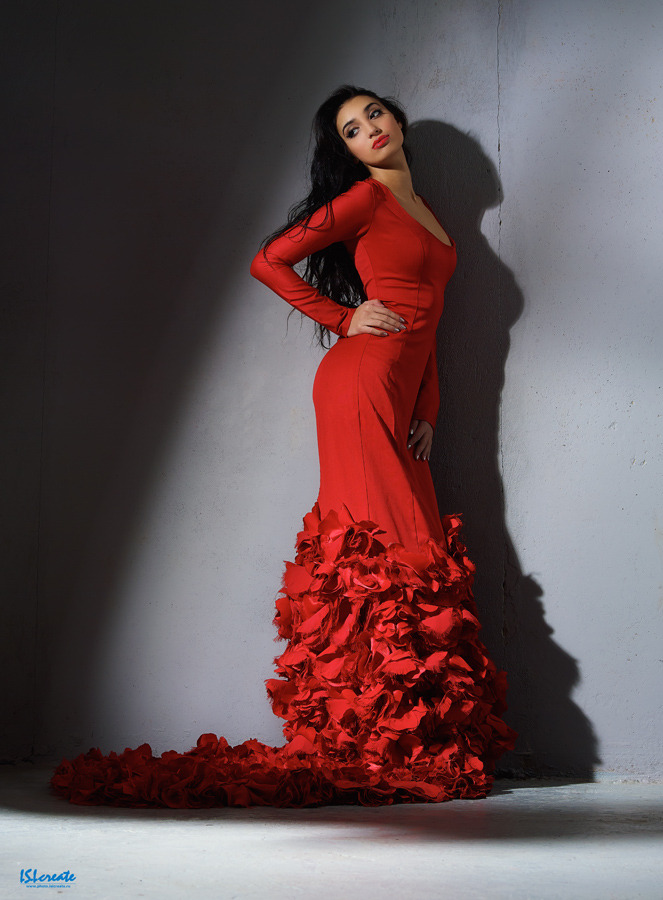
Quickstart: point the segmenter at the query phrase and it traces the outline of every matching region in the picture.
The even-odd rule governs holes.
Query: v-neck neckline
[[[436,242],[449,249],[456,249],[455,241],[448,234],[429,205],[424,198],[417,194],[424,204],[429,210],[449,240],[449,244],[439,238],[417,219],[408,212],[402,205],[391,190],[382,182],[370,175],[369,180],[375,182],[383,188],[401,213],[406,219],[415,223],[429,235]]]

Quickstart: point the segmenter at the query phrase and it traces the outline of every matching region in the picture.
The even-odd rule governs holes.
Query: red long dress
[[[435,346],[445,287],[456,266],[456,245],[443,243],[404,210],[386,186],[371,178],[356,184],[315,215],[305,231],[296,226],[256,255],[250,271],[287,301],[340,336],[319,365],[314,387],[320,461],[319,498],[298,536],[295,562],[287,563],[274,621],[287,647],[275,661],[277,678],[265,682],[274,713],[284,719],[285,746],[274,748],[252,739],[234,747],[212,733],[201,736],[193,749],[153,756],[149,744],[104,756],[97,748],[59,765],[51,779],[52,787],[74,803],[174,807],[244,806],[299,806],[339,803],[377,804],[486,796],[497,758],[514,744],[515,734],[502,720],[507,678],[495,668],[478,636],[480,627],[471,591],[474,568],[461,541],[459,516],[440,517],[427,461],[415,460],[406,443],[412,417],[435,424],[439,400]],[[405,319],[405,330],[397,334],[346,336],[353,312],[318,294],[292,267],[317,249],[342,241],[353,257],[368,298],[376,298]]]

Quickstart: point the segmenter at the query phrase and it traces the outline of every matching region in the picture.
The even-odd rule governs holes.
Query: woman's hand
[[[405,320],[385,307],[378,299],[372,299],[364,302],[356,309],[352,317],[347,333],[347,338],[360,334],[373,334],[386,337],[390,332],[399,332],[405,328]]]
[[[433,428],[427,421],[413,419],[410,426],[408,441],[408,449],[412,448],[415,458],[426,460],[430,459],[433,437]]]

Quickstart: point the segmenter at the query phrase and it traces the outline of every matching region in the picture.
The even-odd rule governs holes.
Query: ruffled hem
[[[273,622],[288,646],[275,660],[277,677],[265,682],[274,713],[284,719],[285,746],[274,748],[252,739],[234,747],[214,734],[202,734],[195,747],[184,753],[168,751],[155,758],[149,744],[105,756],[96,748],[60,764],[50,780],[54,790],[75,804],[185,808],[224,806],[257,806],[298,807],[338,804],[380,805],[401,802],[437,802],[457,798],[480,798],[489,792],[496,760],[514,745],[516,733],[499,718],[505,709],[506,675],[496,670],[477,634],[480,628],[472,595],[473,568],[460,537],[460,516],[444,517],[445,544],[428,539],[416,552],[380,541],[380,528],[370,521],[356,522],[345,508],[321,518],[316,504],[298,536],[296,562],[287,564]]]

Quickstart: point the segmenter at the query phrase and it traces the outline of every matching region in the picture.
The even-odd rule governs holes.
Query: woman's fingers
[[[374,324],[383,325],[390,328],[395,331],[404,330],[405,320],[396,313],[386,307],[377,299],[366,301],[367,313],[371,318],[376,320]]]
[[[368,333],[383,336],[387,336],[390,332],[397,333],[405,329],[405,320],[397,314],[388,309],[377,299],[372,299],[361,304],[355,311],[351,320],[348,332],[349,337],[358,334]]]
[[[365,325],[374,327],[385,328],[395,332],[403,331],[404,325],[404,321],[395,313],[375,307],[371,307],[366,309],[362,309],[363,305],[358,308],[361,315],[360,319]]]
[[[415,459],[429,460],[432,448],[433,430],[431,425],[424,420],[418,420],[414,419],[411,423],[408,439],[408,449],[412,449]]]
[[[388,336],[389,332],[383,330],[376,327],[368,326],[364,326],[359,333],[364,334],[374,334],[378,336]]]

